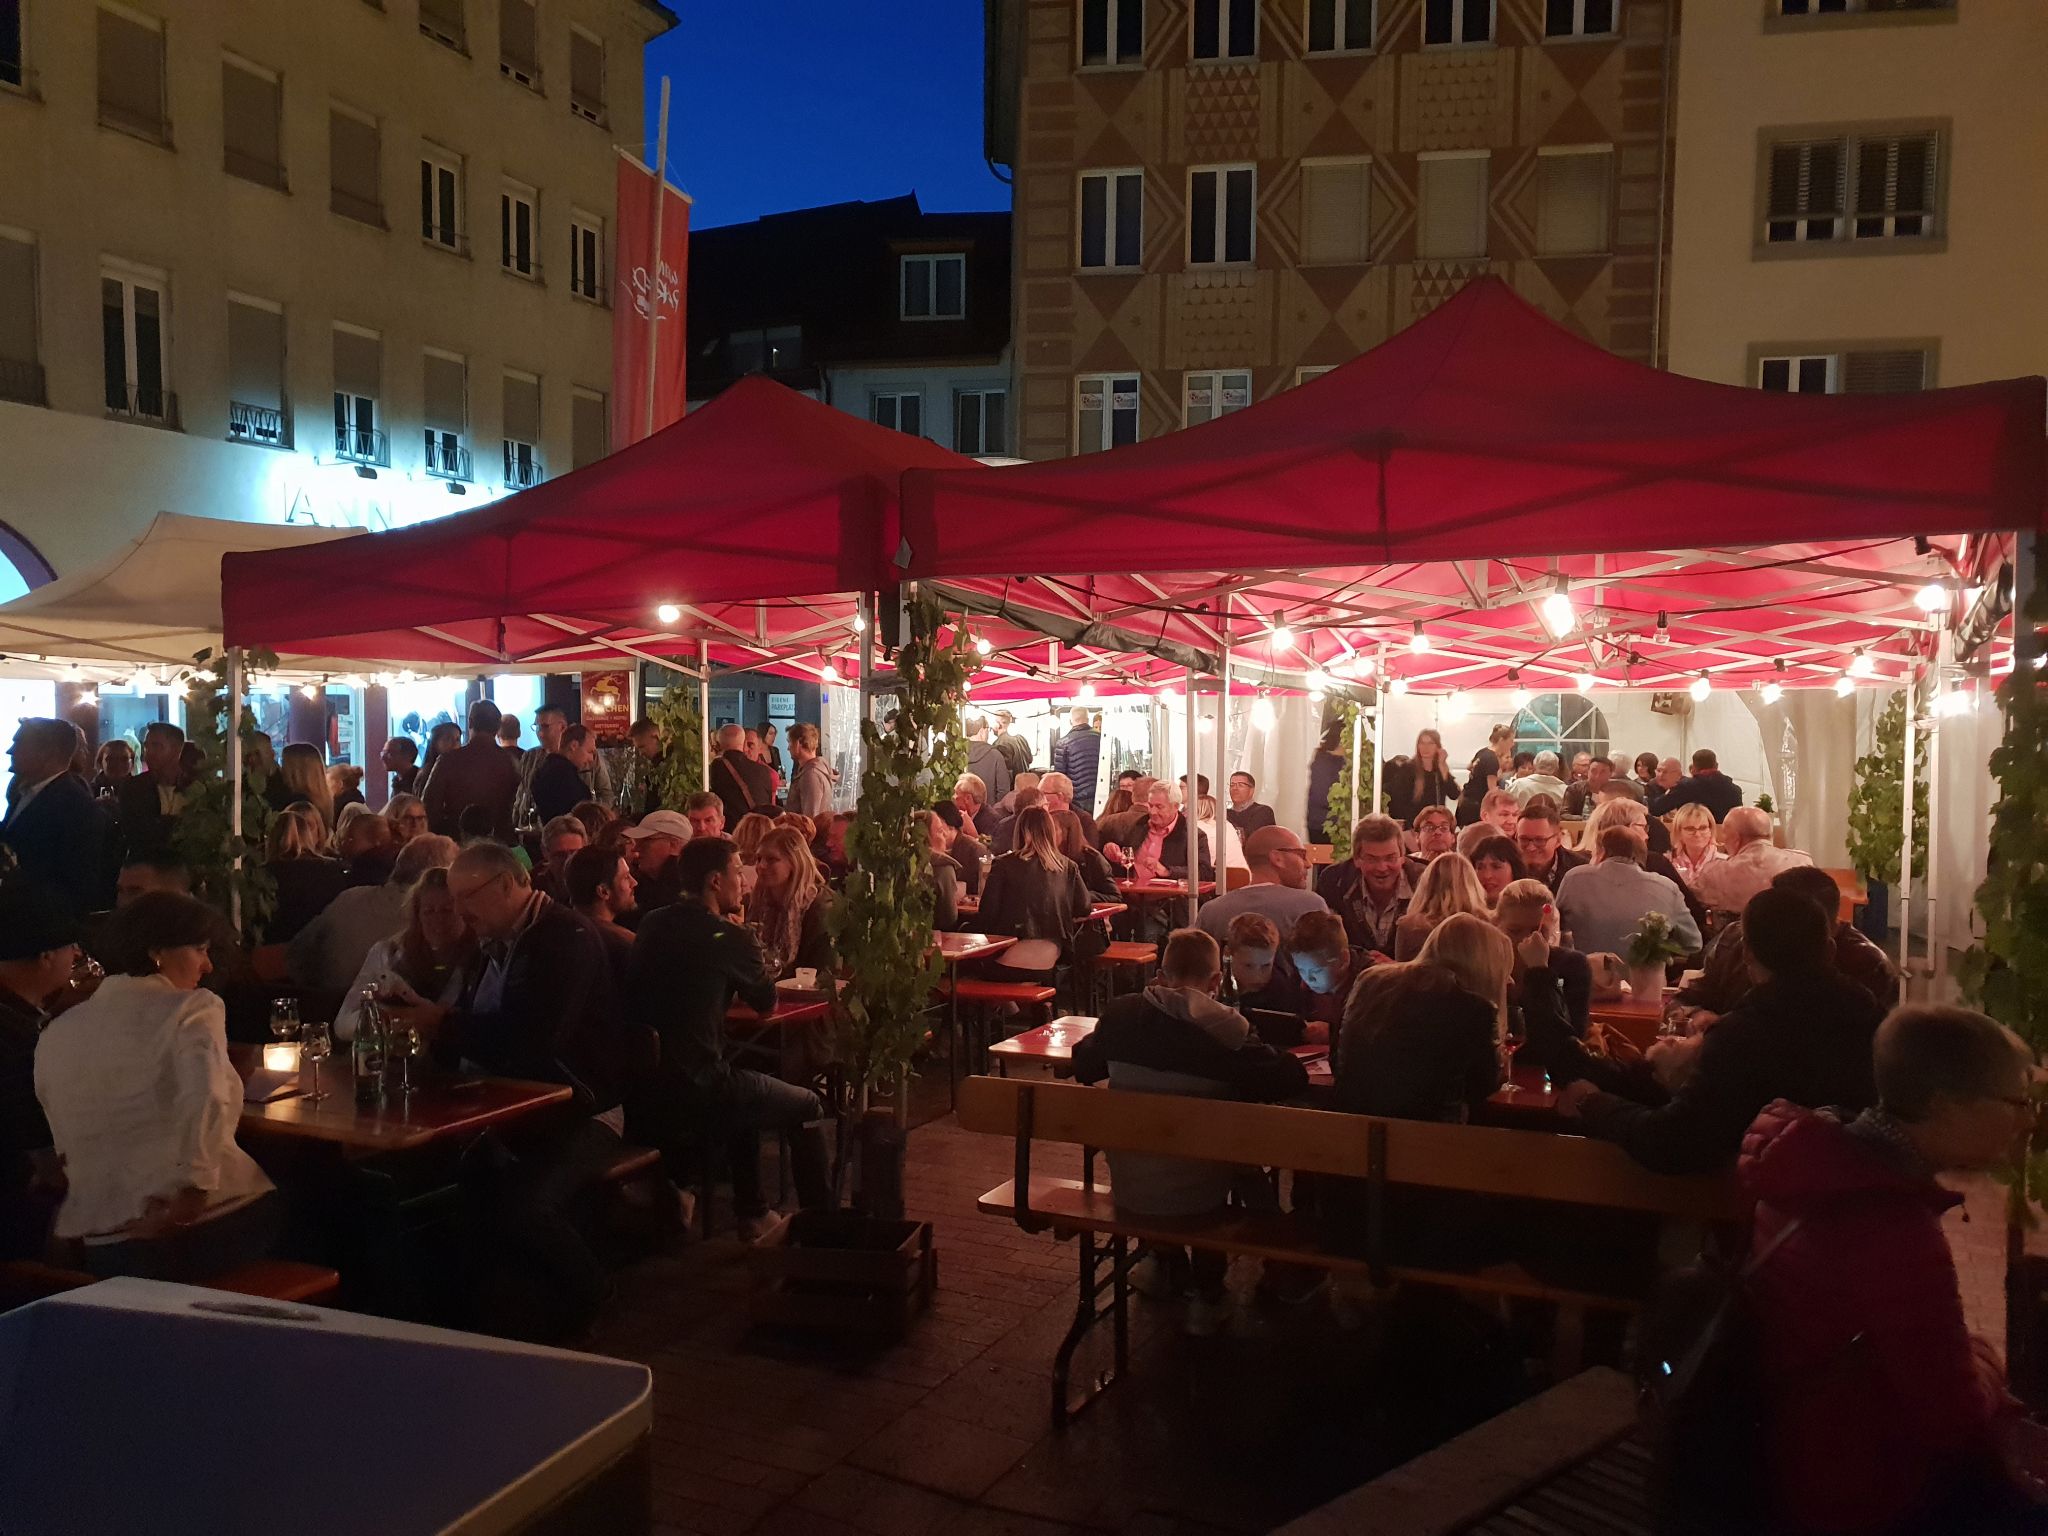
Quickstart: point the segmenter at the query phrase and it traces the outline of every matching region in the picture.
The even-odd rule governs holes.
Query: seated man
[[[1307,991],[1303,1042],[1323,1044],[1334,1042],[1352,986],[1358,974],[1374,963],[1374,955],[1351,944],[1345,922],[1336,912],[1309,913],[1300,919],[1287,939],[1287,960]]]
[[[677,859],[680,900],[648,915],[639,928],[629,969],[628,1004],[631,1017],[660,1036],[660,1067],[643,1105],[653,1138],[677,1158],[688,1141],[710,1134],[723,1138],[729,1150],[735,1205],[742,1238],[753,1242],[775,1229],[760,1187],[760,1135],[763,1130],[782,1130],[790,1136],[792,1172],[800,1204],[808,1210],[831,1204],[821,1101],[812,1090],[736,1065],[730,1057],[727,1012],[735,997],[764,1015],[773,1011],[777,997],[753,933],[735,921],[743,905],[743,866],[730,838],[693,839]]]
[[[567,904],[597,932],[605,947],[623,997],[635,935],[618,921],[622,914],[634,911],[635,881],[624,855],[612,846],[581,847],[569,857],[563,878]]]
[[[1157,981],[1143,992],[1112,1000],[1094,1032],[1073,1050],[1074,1075],[1083,1084],[1107,1080],[1113,1090],[1270,1102],[1295,1097],[1307,1087],[1306,1068],[1292,1056],[1254,1039],[1242,1014],[1216,1000],[1223,978],[1219,946],[1209,933],[1183,928],[1167,937]],[[1118,1213],[1198,1223],[1224,1214],[1235,1172],[1228,1164],[1114,1151],[1108,1155]],[[1167,1250],[1161,1256],[1170,1287],[1177,1292],[1185,1275],[1195,1289],[1183,1321],[1187,1333],[1213,1334],[1229,1316],[1224,1282],[1228,1256],[1220,1252]]]
[[[1569,870],[1557,887],[1556,902],[1563,928],[1581,954],[1610,953],[1624,956],[1638,927],[1652,912],[1665,917],[1671,937],[1689,955],[1698,951],[1703,939],[1677,882],[1643,868],[1648,856],[1645,834],[1636,827],[1614,823],[1600,830],[1596,862]]]
[[[987,843],[991,841],[1001,819],[988,804],[988,792],[984,780],[974,773],[964,773],[956,780],[951,801],[958,809],[962,818],[963,830],[970,830],[978,840]]]
[[[1548,797],[1562,804],[1568,786],[1559,776],[1560,763],[1556,752],[1544,751],[1534,757],[1532,774],[1515,779],[1511,789],[1525,809],[1531,799],[1539,795]]]
[[[1147,789],[1144,824],[1130,833],[1131,845],[1105,844],[1104,855],[1123,877],[1138,881],[1188,880],[1189,821],[1181,809],[1181,794],[1176,786],[1160,780]],[[1216,877],[1208,839],[1197,830],[1198,881],[1211,881]]]
[[[1340,916],[1352,946],[1376,955],[1379,960],[1392,960],[1395,943],[1395,929],[1413,897],[1402,829],[1391,817],[1367,814],[1354,826],[1350,859],[1324,869],[1316,890],[1331,910]]]
[[[61,991],[70,983],[79,955],[77,922],[49,892],[23,883],[0,892],[0,1260],[41,1260],[48,1244],[52,1219],[64,1193],[64,1179],[49,1125],[36,1094],[34,1069],[38,1038]]]
[[[1839,1106],[1858,1111],[1872,1104],[1871,1041],[1882,1013],[1864,992],[1833,972],[1830,924],[1810,900],[1792,892],[1767,889],[1753,899],[1741,918],[1756,988],[1705,1035],[1692,1074],[1667,1101],[1654,1105],[1596,1089],[1588,1079],[1597,1077],[1573,1042],[1549,1041],[1542,1047],[1554,1078],[1579,1077],[1559,1094],[1558,1113],[1582,1121],[1588,1134],[1617,1142],[1647,1169],[1670,1174],[1707,1173],[1732,1164],[1749,1123],[1774,1098],[1809,1107]],[[1633,1090],[1652,1100],[1657,1093],[1639,1082]]]
[[[688,829],[686,838],[717,836],[725,833],[727,829],[726,812],[723,800],[714,792],[700,791],[688,797],[682,815]]]
[[[1245,852],[1250,868],[1250,883],[1212,899],[1202,905],[1196,925],[1220,941],[1226,938],[1235,919],[1250,912],[1265,916],[1281,931],[1291,932],[1299,918],[1309,912],[1328,911],[1324,898],[1307,889],[1308,852],[1296,832],[1270,823],[1257,829],[1245,839]]]
[[[1412,822],[1415,845],[1415,858],[1425,865],[1439,856],[1456,850],[1458,834],[1454,813],[1448,805],[1427,806],[1417,812]]]
[[[1508,789],[1497,789],[1487,792],[1482,801],[1480,821],[1511,841],[1516,837],[1522,812],[1520,799]]]
[[[1832,966],[1844,979],[1864,990],[1880,1008],[1890,1009],[1899,999],[1899,973],[1886,952],[1850,923],[1839,921],[1841,892],[1832,875],[1809,864],[1787,868],[1771,880],[1771,888],[1805,896],[1823,912],[1832,930]],[[1711,948],[1703,973],[1678,993],[1678,1002],[1697,1011],[1692,1023],[1698,1029],[1736,1007],[1755,988],[1740,922],[1726,928]]]
[[[1279,929],[1271,918],[1255,911],[1241,913],[1231,921],[1223,942],[1227,970],[1227,1000],[1242,1012],[1268,1016],[1253,1020],[1255,1029],[1267,1043],[1285,1047],[1302,1043],[1312,997],[1287,956]]]
[[[633,869],[638,889],[638,910],[645,912],[674,904],[681,896],[679,857],[692,838],[692,821],[675,812],[663,810],[648,813],[637,826],[622,831],[633,857]]]
[[[188,896],[192,889],[192,869],[184,855],[166,848],[155,852],[141,854],[124,862],[118,874],[115,891],[116,906],[125,906],[138,896],[153,891],[165,891]]]
[[[1260,828],[1275,825],[1275,816],[1270,806],[1256,801],[1257,783],[1250,773],[1241,770],[1231,773],[1228,783],[1230,805],[1226,816],[1242,837],[1248,838]]]
[[[1564,848],[1558,803],[1549,797],[1537,797],[1523,807],[1515,838],[1528,877],[1541,881],[1555,892],[1560,890],[1565,875],[1589,862],[1589,855]]]
[[[1696,895],[1711,910],[1738,914],[1746,909],[1749,899],[1772,883],[1777,875],[1787,869],[1813,863],[1809,855],[1801,851],[1774,847],[1770,815],[1759,808],[1738,806],[1728,811],[1722,825],[1723,847],[1728,857],[1712,862],[1699,870],[1693,882]]]
[[[559,903],[568,901],[565,882],[566,867],[570,858],[589,843],[586,825],[576,816],[564,813],[551,818],[541,829],[542,862],[533,872],[534,885]]]
[[[1529,995],[1534,992],[1556,993],[1556,1004],[1575,1039],[1584,1039],[1588,1028],[1593,981],[1591,967],[1582,952],[1562,947],[1559,920],[1552,893],[1538,881],[1516,879],[1503,888],[1495,904],[1494,923],[1517,947],[1510,988],[1509,1005],[1511,1020],[1539,1001]],[[1545,938],[1548,953],[1534,946],[1524,949],[1524,941],[1538,933]],[[1539,1052],[1526,1057],[1528,1064],[1549,1067]]]
[[[1085,841],[1099,852],[1100,835],[1093,817],[1075,803],[1075,788],[1072,781],[1063,773],[1053,772],[1041,775],[1038,786],[1043,804],[1057,818],[1063,814],[1069,814],[1075,817]]]

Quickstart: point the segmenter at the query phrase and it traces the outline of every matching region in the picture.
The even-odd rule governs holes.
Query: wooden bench
[[[325,1303],[339,1297],[340,1277],[332,1268],[286,1260],[259,1260],[198,1282],[207,1289],[290,1303]],[[99,1277],[86,1272],[33,1261],[17,1261],[0,1264],[0,1310],[96,1283]]]
[[[1749,1209],[1732,1176],[1677,1178],[1646,1172],[1613,1145],[1543,1132],[1365,1117],[1314,1109],[1125,1092],[1052,1082],[972,1076],[961,1086],[957,1118],[966,1130],[1013,1138],[1015,1177],[979,1198],[981,1212],[1009,1216],[1023,1229],[1081,1238],[1075,1320],[1054,1359],[1053,1424],[1062,1426],[1126,1368],[1129,1245],[1133,1242],[1189,1246],[1363,1277],[1380,1286],[1400,1282],[1555,1304],[1558,1310],[1553,1364],[1561,1375],[1577,1367],[1587,1311],[1635,1311],[1641,1296],[1556,1286],[1512,1263],[1469,1273],[1394,1264],[1386,1253],[1384,1212],[1387,1186],[1403,1185],[1650,1214],[1664,1221],[1671,1252],[1696,1247],[1705,1226],[1746,1222]],[[1311,1223],[1299,1216],[1233,1210],[1206,1224],[1120,1216],[1110,1191],[1094,1177],[1093,1151],[1146,1153],[1363,1180],[1366,1210],[1363,1257],[1325,1252]],[[1067,1384],[1072,1355],[1090,1328],[1106,1318],[1114,1325],[1114,1368],[1100,1376],[1081,1404],[1069,1405]],[[1033,1172],[1033,1142],[1064,1142],[1084,1148],[1082,1179],[1047,1178]]]
[[[1086,995],[1076,999],[1099,1013],[1102,1005],[1117,996],[1118,978],[1123,967],[1136,967],[1141,983],[1147,971],[1157,965],[1160,951],[1156,943],[1118,940],[1108,943],[1104,950],[1085,964],[1089,975]],[[1097,977],[1102,980],[1101,994],[1097,996],[1095,984]]]

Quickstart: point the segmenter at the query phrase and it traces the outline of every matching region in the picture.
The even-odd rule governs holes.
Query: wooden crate
[[[880,1220],[848,1212],[801,1211],[749,1252],[750,1315],[755,1323],[860,1333],[901,1334],[928,1305],[936,1286],[937,1258],[930,1223]]]

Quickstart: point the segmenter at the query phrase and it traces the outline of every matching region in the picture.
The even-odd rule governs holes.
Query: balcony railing
[[[333,213],[379,229],[386,227],[381,201],[361,197],[336,185],[330,191],[330,208]]]
[[[120,104],[101,99],[98,104],[99,125],[167,146],[170,142],[170,124],[166,115],[160,114],[153,116],[133,110]]]
[[[426,434],[424,463],[425,471],[430,476],[449,480],[467,482],[473,480],[473,459],[469,449],[444,434],[430,431]]]
[[[350,427],[337,429],[335,451],[337,458],[360,464],[382,466],[389,466],[389,452],[386,434],[380,429]]]
[[[504,482],[508,489],[517,490],[529,488],[540,483],[544,478],[544,467],[530,445],[508,441],[504,445]]]
[[[45,374],[42,365],[32,362],[0,359],[0,400],[39,406],[47,405]]]
[[[230,146],[224,149],[224,169],[228,175],[280,190],[288,190],[284,167]]]
[[[289,448],[293,446],[290,418],[285,409],[250,404],[231,400],[229,404],[229,423],[228,436],[231,441],[244,442],[275,448]]]
[[[172,430],[182,430],[178,401],[175,393],[155,384],[136,384],[118,385],[109,381],[106,403],[109,416],[165,427]]]

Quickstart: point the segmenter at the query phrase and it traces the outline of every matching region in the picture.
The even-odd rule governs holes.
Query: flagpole
[[[653,224],[653,249],[650,273],[651,280],[647,361],[647,377],[643,421],[643,437],[653,435],[658,375],[659,325],[662,303],[660,294],[663,241],[663,226],[666,198],[665,165],[670,102],[670,79],[664,74],[661,84],[654,163],[656,203]]]

